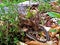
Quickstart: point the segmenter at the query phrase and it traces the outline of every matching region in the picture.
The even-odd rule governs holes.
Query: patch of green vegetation
[[[49,3],[45,2],[43,3],[41,3],[38,8],[40,12],[44,11],[45,12],[50,11],[52,7],[51,6]]]
[[[60,24],[60,20],[58,20],[58,24]]]
[[[0,4],[1,7],[0,8],[1,8],[2,13],[0,14],[0,21],[3,21],[4,24],[2,26],[0,26],[0,30],[1,32],[0,32],[0,39],[1,39],[1,43],[0,43],[1,45],[4,44],[4,45],[9,45],[7,44],[9,41],[12,40],[11,38],[12,38],[11,36],[10,38],[8,36],[10,36],[10,35],[13,36],[14,34],[11,35],[10,33],[12,33],[13,32],[14,33],[14,32],[18,32],[19,28],[18,28],[19,19],[18,19],[18,11],[17,11],[17,6],[15,7],[15,5],[11,3],[11,5],[6,6],[6,4]],[[9,9],[8,9],[8,13],[5,13],[5,10],[4,9],[5,6],[8,7]],[[15,43],[17,42],[17,39],[15,39],[15,36],[13,37],[14,38],[14,41],[13,41]],[[5,40],[5,38],[7,39]],[[10,40],[8,41],[8,39]],[[9,3],[10,4],[10,3]],[[3,35],[2,35],[3,34]],[[6,41],[7,40],[7,41]],[[11,44],[11,43],[10,43]]]
[[[56,32],[56,29],[51,29],[50,32]]]
[[[55,12],[47,12],[47,13],[50,17],[59,18],[60,18],[60,14]]]

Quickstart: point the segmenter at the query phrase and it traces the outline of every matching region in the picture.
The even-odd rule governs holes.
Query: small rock
[[[18,6],[22,6],[20,5],[24,6],[28,6],[37,5],[40,4],[38,2],[26,1],[25,2],[19,3]]]
[[[26,1],[25,2],[19,3],[18,6],[18,10],[19,14],[20,14],[26,15],[27,13],[27,9],[26,11],[27,7],[31,6],[32,7],[34,5],[38,5],[40,3],[36,2],[32,2]]]

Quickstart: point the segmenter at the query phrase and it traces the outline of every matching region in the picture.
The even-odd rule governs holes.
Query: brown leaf
[[[60,39],[59,41],[59,45],[60,45]]]
[[[30,45],[47,45],[47,43],[43,43],[36,41],[31,41],[27,44]]]

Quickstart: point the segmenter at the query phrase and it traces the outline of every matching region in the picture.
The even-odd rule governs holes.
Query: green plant
[[[48,2],[43,2],[45,3],[41,3],[38,8],[40,12],[44,11],[45,12],[50,11],[52,7],[51,6]]]
[[[59,20],[57,22],[60,26],[60,20]]]
[[[47,12],[47,13],[50,17],[59,18],[60,18],[60,14],[55,12]]]
[[[1,10],[2,13],[0,15],[0,21],[4,22],[0,25],[0,31],[1,29],[0,35],[1,43],[0,44],[3,45],[4,44],[5,45],[9,45],[8,42],[11,42],[10,40],[13,40],[13,45],[16,44],[16,43],[18,39],[15,39],[15,35],[14,37],[14,39],[15,40],[11,39],[10,34],[12,37],[13,33],[12,36],[10,33],[14,32],[12,33],[17,32],[18,32],[19,28],[18,27],[19,20],[18,17],[18,13],[16,3],[15,6],[12,2],[11,4],[9,3],[8,5],[3,3],[4,4],[0,4],[1,8],[0,6]],[[8,13],[5,13],[4,7],[8,7]],[[10,44],[11,44],[12,43],[10,43]]]
[[[14,4],[18,3],[26,1],[27,0],[2,0],[2,2],[6,4],[7,3],[16,3]]]
[[[51,29],[50,32],[56,32],[56,29]]]
[[[59,5],[60,4],[60,0],[58,0]]]

